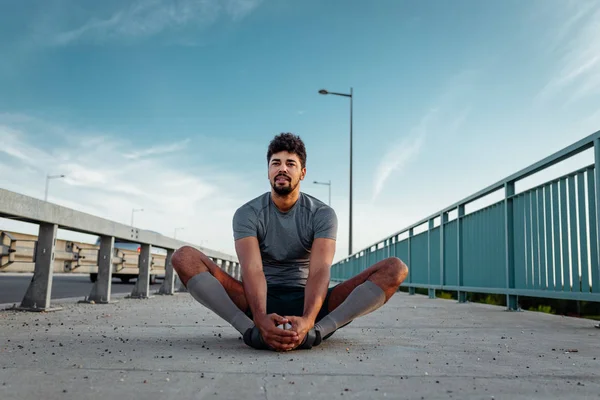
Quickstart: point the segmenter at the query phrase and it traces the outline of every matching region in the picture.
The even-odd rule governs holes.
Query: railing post
[[[237,266],[233,265],[232,266],[232,274],[231,274],[234,279],[239,280],[238,271],[238,270]],[[227,262],[228,261],[222,260],[222,265],[225,265]]]
[[[518,300],[518,296],[513,294],[508,293],[508,291],[515,288],[514,254],[514,222],[513,199],[512,197],[515,193],[515,187],[514,182],[505,182],[504,186],[505,190],[505,240],[506,244],[505,249],[506,281],[507,294],[506,295],[507,310],[513,311],[519,309]]]
[[[56,242],[57,224],[41,223],[39,227],[38,239],[35,251],[35,262],[34,273],[25,295],[18,309],[28,311],[51,311],[60,310],[60,307],[50,308],[52,283],[53,277],[54,259]]]
[[[595,201],[596,218],[600,220],[600,138],[596,138],[594,141],[595,166],[594,171],[595,195]],[[591,246],[596,246],[596,255],[598,256],[596,262],[596,271],[592,271],[592,285],[597,287],[593,288],[593,292],[600,292],[600,268],[600,221],[596,220],[596,239],[595,243],[591,243]],[[589,205],[593,207],[595,205]]]
[[[151,252],[151,245],[146,244],[142,244],[141,247],[140,254],[138,258],[139,275],[135,286],[129,298],[135,298],[144,299],[149,298],[149,286],[150,274]]]
[[[221,269],[228,274],[231,275],[231,274],[229,271],[233,269],[233,265],[227,261],[225,260],[223,260],[221,265]]]
[[[241,271],[241,265],[237,262],[234,263],[235,268],[239,271],[239,279],[237,279],[241,282],[243,279]]]
[[[102,304],[110,303],[112,276],[112,268],[113,270],[112,260],[114,249],[114,237],[108,236],[101,236],[97,262],[98,270],[97,278],[88,297],[84,302],[88,303],[92,302]]]
[[[413,228],[408,229],[408,261],[407,259],[409,271],[409,281],[412,285],[413,282],[412,277],[412,257],[411,250],[412,244]],[[410,286],[409,291],[409,295],[414,295],[415,293],[415,288]]]
[[[186,287],[181,280],[177,274],[175,274],[175,282],[174,286],[176,287],[176,292],[179,293],[184,292],[188,292],[187,288]]]
[[[433,229],[434,225],[434,221],[435,220],[431,219],[428,222],[428,285],[431,285],[431,230]],[[434,299],[436,297],[435,293],[435,289],[429,287],[428,291],[429,297],[430,299]]]
[[[466,303],[466,292],[459,290],[464,286],[463,279],[463,259],[462,232],[463,218],[465,214],[465,205],[459,205],[457,211],[457,279],[458,293],[457,295],[459,303]]]
[[[165,277],[163,282],[157,294],[162,295],[174,295],[174,282],[175,284],[174,275],[174,270],[171,261],[174,251],[173,249],[168,249],[165,261]]]
[[[440,285],[443,287],[445,284],[444,278],[445,264],[445,225],[448,221],[448,213],[442,212],[440,216]]]

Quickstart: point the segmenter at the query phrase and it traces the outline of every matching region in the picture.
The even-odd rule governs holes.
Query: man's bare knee
[[[396,257],[391,257],[386,260],[386,266],[384,267],[386,270],[386,276],[388,280],[389,285],[397,289],[402,283],[405,279],[408,274],[408,268],[404,262]]]
[[[398,291],[399,287],[406,277],[408,273],[408,268],[398,257],[391,257],[377,263],[378,268],[368,279],[379,286],[385,293],[386,297],[386,302]]]
[[[171,260],[173,267],[185,286],[188,280],[199,273],[208,271],[208,267],[202,262],[202,253],[198,250],[190,246],[184,246],[175,251]]]
[[[189,246],[183,246],[173,253],[171,261],[173,266],[176,271],[185,268],[185,264],[187,264],[187,261],[192,257],[191,253],[196,250]]]

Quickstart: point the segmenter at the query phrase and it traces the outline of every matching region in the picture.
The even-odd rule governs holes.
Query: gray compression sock
[[[374,311],[380,307],[385,303],[385,292],[376,284],[368,280],[356,287],[348,296],[345,301],[330,313],[315,324],[314,328],[319,331],[322,338],[356,318]]]
[[[247,329],[254,327],[252,320],[235,305],[221,284],[210,272],[206,271],[196,275],[189,280],[187,284],[188,292],[200,303],[214,312],[230,324],[243,335]]]

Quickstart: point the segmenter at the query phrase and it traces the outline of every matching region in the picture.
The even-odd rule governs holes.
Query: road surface
[[[255,350],[245,345],[237,331],[187,294],[171,296],[155,296],[147,300],[121,299],[114,304],[95,305],[63,301],[61,311],[46,313],[0,311],[0,400],[129,399],[159,400],[172,399],[233,399],[256,400],[291,398],[295,400],[404,399],[508,399],[513,400],[600,399],[600,330],[593,328],[592,321],[535,312],[506,312],[503,307],[397,293],[379,310],[355,320],[313,349],[279,353]]]
[[[51,299],[56,299],[76,297],[84,297],[89,295],[93,285],[90,280],[89,275],[61,274],[55,274],[53,277],[53,283],[51,295]],[[17,303],[21,303],[31,279],[32,274],[0,274],[0,304]],[[135,279],[126,284],[122,283],[119,278],[113,278],[112,283],[112,293],[131,293],[135,284]],[[159,284],[151,285],[151,292],[160,289],[161,280]]]

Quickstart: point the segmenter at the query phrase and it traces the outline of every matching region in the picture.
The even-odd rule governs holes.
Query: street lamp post
[[[329,188],[329,201],[328,205],[331,206],[331,182],[330,180],[327,182],[321,182],[315,181],[312,183],[316,184],[327,185]]]
[[[131,216],[131,225],[133,228],[134,222],[134,213],[139,211],[142,212],[145,210],[141,209],[132,209]]]
[[[352,186],[352,180],[353,150],[353,88],[350,88],[350,94],[344,93],[330,92],[324,89],[319,90],[319,93],[324,95],[328,95],[328,94],[346,97],[350,97],[350,139],[349,143],[350,147],[349,174],[349,255],[353,254],[352,253],[352,193],[353,193]]]
[[[52,179],[58,179],[63,178],[66,176],[62,174],[60,175],[51,175],[47,174],[46,179],[45,190],[44,201],[47,202],[49,185],[49,181]]]
[[[179,230],[183,230],[186,228],[182,227],[178,227],[174,229],[174,239],[176,239],[177,231]]]

